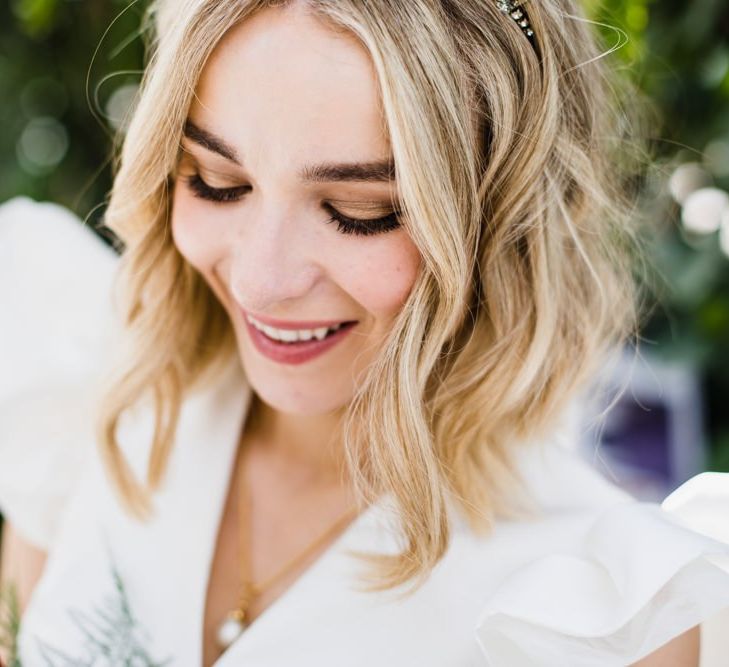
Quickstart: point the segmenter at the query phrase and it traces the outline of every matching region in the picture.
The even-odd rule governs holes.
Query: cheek
[[[215,223],[214,216],[202,209],[200,202],[190,195],[182,192],[180,188],[176,188],[172,200],[171,228],[173,241],[179,252],[199,271],[205,275],[209,273],[215,263],[220,260],[221,246],[219,242],[219,235],[212,230]]]
[[[369,249],[364,256],[359,258],[356,265],[349,264],[351,289],[350,293],[365,309],[380,319],[390,319],[394,317],[408,298],[417,277],[421,262],[420,253],[410,237],[403,233],[398,233],[389,239],[383,239],[382,243]]]

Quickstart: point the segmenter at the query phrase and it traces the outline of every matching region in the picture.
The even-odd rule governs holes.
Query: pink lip
[[[290,330],[303,329],[314,329],[324,327],[331,327],[345,321],[341,320],[313,321],[303,321],[281,320],[273,318],[256,315],[241,309],[245,319],[245,316],[250,314],[253,318],[262,323],[280,329]],[[347,322],[352,322],[349,319]]]
[[[333,347],[347,336],[350,331],[357,324],[351,324],[344,326],[320,341],[314,338],[308,341],[301,341],[294,343],[285,343],[274,341],[260,331],[245,319],[245,324],[256,349],[263,355],[276,362],[290,364],[300,364],[317,357]]]

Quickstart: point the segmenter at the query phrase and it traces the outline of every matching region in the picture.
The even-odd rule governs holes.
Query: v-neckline
[[[375,504],[369,506],[357,515],[331,543],[266,607],[228,648],[213,662],[211,667],[231,667],[237,664],[236,660],[249,644],[275,624],[284,609],[292,604],[303,590],[324,571],[350,541],[357,531],[375,510]],[[201,618],[200,627],[201,633],[204,621],[204,609]],[[319,587],[318,590],[321,595],[323,588]],[[208,568],[208,580],[210,575],[210,568]]]
[[[215,404],[219,410],[222,403],[226,412],[223,425],[217,422],[218,434],[218,455],[213,459],[215,463],[214,474],[205,477],[207,483],[199,486],[198,492],[202,494],[201,501],[207,504],[208,510],[205,514],[213,528],[206,531],[206,538],[198,573],[199,581],[195,615],[196,623],[195,632],[196,662],[202,665],[206,605],[215,552],[234,471],[234,465],[237,458],[240,432],[248,413],[253,392],[239,365],[237,363],[232,387],[229,379],[222,378],[213,388],[211,404]],[[351,540],[358,530],[386,500],[386,494],[360,512],[286,589],[262,611],[238,638],[212,663],[212,667],[224,667],[256,637],[274,623],[281,611],[295,600],[297,595]],[[199,447],[213,444],[198,442],[192,446]],[[227,392],[239,392],[232,400]]]

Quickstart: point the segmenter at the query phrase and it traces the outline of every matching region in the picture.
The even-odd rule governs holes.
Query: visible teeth
[[[274,330],[278,335],[277,337],[286,342],[294,342],[298,340],[298,335],[297,331],[293,330],[277,330],[279,331]]]
[[[318,328],[313,330],[313,335],[319,340],[323,340],[325,337],[327,333],[328,329],[327,327],[321,327],[323,328]]]
[[[270,326],[264,325],[262,327],[258,327],[260,328],[270,337],[274,337],[278,338],[278,332]]]
[[[299,340],[306,341],[315,338],[318,340],[323,340],[329,332],[333,332],[337,330],[341,327],[341,323],[335,325],[329,328],[323,327],[311,330],[292,330],[278,329],[261,323],[249,316],[247,316],[248,321],[255,327],[263,332],[269,337],[275,340],[286,342],[295,342]]]

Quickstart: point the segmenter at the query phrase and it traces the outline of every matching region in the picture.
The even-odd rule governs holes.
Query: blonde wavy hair
[[[420,584],[446,551],[452,530],[446,505],[453,498],[473,530],[486,536],[498,516],[522,516],[529,503],[513,457],[516,446],[548,434],[569,402],[616,346],[636,331],[638,292],[631,269],[634,247],[631,147],[637,146],[628,84],[609,64],[595,30],[573,0],[543,0],[527,4],[535,44],[490,0],[298,0],[334,29],[350,31],[370,53],[377,74],[404,207],[403,223],[423,256],[422,270],[381,351],[347,408],[345,450],[347,466],[359,500],[368,504],[385,490],[395,495],[406,540],[401,554],[362,554],[373,565],[371,590],[384,590],[416,578]],[[170,232],[170,188],[179,154],[181,135],[199,75],[216,44],[231,27],[263,8],[293,3],[267,0],[160,0],[149,11],[149,61],[118,157],[105,223],[125,244],[116,280],[127,355],[104,394],[97,421],[98,444],[113,487],[127,511],[141,519],[149,514],[152,493],[161,483],[174,442],[175,427],[185,393],[235,350],[236,341],[226,312],[202,278],[177,251]],[[148,391],[155,405],[155,427],[144,484],[135,478],[116,438],[119,419]]]

